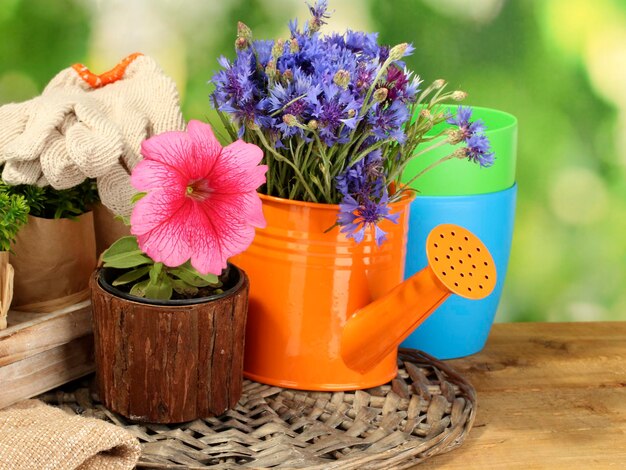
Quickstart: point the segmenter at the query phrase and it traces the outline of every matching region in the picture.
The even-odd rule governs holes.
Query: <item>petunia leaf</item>
[[[105,267],[117,268],[121,269],[132,268],[139,266],[153,263],[153,261],[140,250],[133,252],[123,253],[118,255],[103,257],[104,264],[102,265]]]
[[[191,286],[179,279],[171,279],[172,286],[174,290],[178,293],[182,295],[191,296],[196,296],[199,290],[198,287]]]
[[[126,272],[114,280],[112,283],[113,286],[117,286],[127,284],[138,280],[146,274],[147,274],[150,269],[150,266],[143,266],[130,271]]]
[[[138,242],[136,236],[128,236],[122,237],[115,241],[108,249],[104,251],[104,256],[111,256],[129,252],[139,250]]]
[[[149,282],[149,280],[145,280],[133,285],[129,293],[134,296],[145,298],[146,296],[145,290]]]
[[[102,258],[105,267],[125,269],[153,263],[153,261],[140,250],[138,246],[136,237],[132,236],[127,236],[119,239],[114,243],[103,253]]]
[[[175,276],[191,286],[198,287],[204,287],[208,286],[219,287],[222,285],[217,275],[210,273],[203,275],[192,267],[189,261],[180,266],[175,268],[168,268],[168,271]]]
[[[163,269],[163,263],[155,263],[150,269],[149,274],[150,278],[145,288],[145,297],[152,299],[166,300],[171,299],[173,291],[171,281]]]

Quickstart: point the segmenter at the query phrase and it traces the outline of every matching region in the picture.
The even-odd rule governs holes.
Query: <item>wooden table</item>
[[[477,419],[465,443],[457,450],[435,457],[416,468],[421,470],[432,469],[582,469],[626,468],[626,322],[592,323],[522,323],[494,325],[486,347],[480,354],[449,362],[475,386],[478,397]]]

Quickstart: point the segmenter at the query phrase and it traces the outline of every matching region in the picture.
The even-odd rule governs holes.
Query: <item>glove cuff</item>
[[[142,56],[142,53],[134,53],[125,58],[112,69],[99,75],[95,74],[89,70],[88,66],[78,63],[73,65],[72,67],[85,82],[94,89],[102,87],[120,80],[124,75],[128,66],[138,57]]]

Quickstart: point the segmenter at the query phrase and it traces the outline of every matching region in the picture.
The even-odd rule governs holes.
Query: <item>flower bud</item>
[[[240,21],[239,20],[237,27],[237,37],[240,37],[246,39],[249,41],[253,40],[252,39],[252,32],[250,28],[244,23]]]
[[[338,71],[337,71],[333,78],[333,82],[337,85],[346,90],[350,82],[350,73],[347,71],[342,69]]]
[[[408,47],[408,43],[401,43],[391,48],[389,52],[389,59],[395,61],[400,59],[405,56],[404,55]]]
[[[247,40],[243,38],[239,37],[237,37],[235,41],[235,46],[236,50],[244,50],[248,48],[249,46],[249,44]]]
[[[275,80],[277,77],[277,72],[276,63],[275,59],[271,59],[267,64],[265,71],[266,74],[270,80]]]
[[[432,113],[427,109],[422,109],[419,114],[420,114],[420,116],[428,120],[432,120]]]
[[[438,79],[436,80],[435,80],[431,86],[432,86],[432,88],[436,90],[442,88],[444,85],[445,87],[446,81],[443,79]]]
[[[296,117],[292,114],[285,114],[283,117],[283,122],[289,126],[292,127],[297,125],[298,123],[298,121]]]
[[[451,98],[455,101],[461,101],[465,99],[469,95],[465,92],[460,90],[456,90],[451,93]]]
[[[319,126],[319,124],[317,120],[310,120],[308,123],[307,127],[311,130],[316,130]]]
[[[458,129],[452,129],[447,131],[449,143],[453,145],[460,143],[463,139],[464,136],[462,131]]]
[[[378,89],[373,93],[373,100],[376,102],[382,102],[386,100],[388,95],[388,89],[384,87],[382,87]]]
[[[453,153],[453,155],[457,158],[463,159],[467,157],[467,147],[457,148]]]
[[[322,25],[322,21],[318,18],[317,17],[313,17],[310,21],[309,26],[309,30],[311,34],[315,33],[319,31]]]
[[[293,78],[293,73],[291,69],[287,69],[283,72],[282,76],[283,80],[287,83],[291,81]]]
[[[289,45],[289,49],[290,53],[295,54],[295,53],[299,52],[299,44],[297,38],[292,38],[290,41]]]
[[[238,22],[237,31],[237,37],[235,42],[235,46],[238,50],[242,50],[247,49],[250,45],[252,41],[252,32],[249,27],[242,22]]]
[[[255,123],[254,119],[247,119],[245,123],[246,127],[251,130],[254,131],[260,130],[260,128],[256,122]]]
[[[280,39],[276,41],[272,47],[271,52],[271,56],[274,60],[278,58],[283,54],[284,50],[285,40],[281,39]]]

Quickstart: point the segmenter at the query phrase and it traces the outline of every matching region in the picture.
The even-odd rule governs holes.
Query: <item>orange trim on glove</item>
[[[144,55],[141,53],[133,53],[124,59],[112,69],[99,75],[92,73],[85,65],[78,63],[73,65],[72,67],[84,81],[90,85],[93,89],[102,87],[119,80],[123,77],[127,67],[138,57]]]

